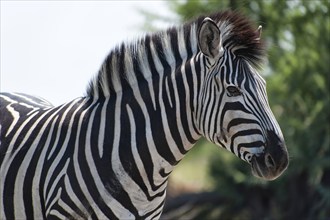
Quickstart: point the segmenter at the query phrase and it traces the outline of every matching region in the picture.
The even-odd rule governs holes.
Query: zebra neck
[[[120,117],[115,115],[114,120],[120,120],[123,125],[127,124],[120,133],[124,134],[125,132],[136,133],[136,139],[142,140],[130,140],[139,143],[148,143],[143,146],[137,146],[138,149],[152,149],[169,163],[168,169],[164,169],[166,173],[170,172],[170,167],[178,163],[191,148],[200,136],[197,131],[193,118],[193,101],[196,97],[196,88],[191,64],[195,62],[198,50],[195,24],[190,24],[151,35],[148,35],[132,44],[123,44],[110,53],[103,64],[96,78],[92,80],[87,92],[87,95],[95,100],[102,99],[109,100],[109,107],[108,112],[120,112]]]

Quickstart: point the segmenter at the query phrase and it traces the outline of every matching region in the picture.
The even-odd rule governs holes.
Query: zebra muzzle
[[[283,152],[283,157],[282,155],[279,159],[278,154],[275,158],[269,151],[258,156],[253,156],[251,160],[252,172],[255,176],[261,178],[265,180],[273,180],[280,176],[285,170],[288,166],[288,157],[286,152]]]

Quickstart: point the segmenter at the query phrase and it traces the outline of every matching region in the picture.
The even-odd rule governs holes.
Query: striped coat
[[[257,72],[257,66],[263,61],[264,49],[260,36],[260,29],[256,30],[247,18],[232,12],[220,12],[207,17],[203,16],[189,23],[160,32],[148,35],[132,43],[123,44],[112,50],[105,60],[98,73],[90,82],[85,96],[56,107],[39,98],[17,93],[1,93],[0,98],[0,213],[1,219],[69,219],[157,219],[161,214],[164,203],[168,178],[175,166],[202,136],[214,143],[232,152],[237,156],[250,164],[255,175],[265,179],[274,179],[284,171],[288,163],[288,157],[281,131],[268,105],[264,81]]]

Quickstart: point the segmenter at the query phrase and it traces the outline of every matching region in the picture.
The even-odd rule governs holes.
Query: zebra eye
[[[233,96],[238,96],[242,94],[239,88],[235,86],[228,86],[227,88],[228,96],[232,97]]]

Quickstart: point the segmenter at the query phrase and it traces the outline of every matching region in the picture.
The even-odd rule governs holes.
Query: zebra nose
[[[281,175],[288,166],[289,161],[288,154],[284,141],[280,139],[277,135],[273,134],[269,134],[264,153],[258,156],[255,156],[252,160],[252,170],[255,175],[264,179],[268,180],[272,180],[276,178]]]
[[[288,154],[286,150],[282,150],[280,149],[278,150],[271,150],[273,151],[272,153],[268,152],[266,152],[258,156],[254,156],[251,161],[252,167],[252,171],[254,175],[263,179],[268,180],[273,180],[280,176],[285,170],[288,166]],[[275,153],[273,152],[275,151],[277,152]]]
[[[283,172],[288,166],[289,161],[288,158],[288,154],[285,148],[285,147],[278,145],[279,146],[274,146],[269,150],[270,151],[265,153],[264,158],[265,169],[268,171],[264,172],[269,174],[264,176],[269,179],[274,179],[281,175]]]
[[[274,154],[269,153],[265,153],[264,159],[266,167],[271,170],[274,170],[274,172],[279,173],[286,169],[288,165],[288,154],[286,150],[281,149],[283,147],[278,147],[279,149],[277,150],[273,150],[273,153]],[[276,151],[276,153],[274,153],[274,151]]]
[[[279,171],[283,171],[288,165],[288,153],[283,139],[279,138],[279,136],[272,131],[268,131],[268,135],[267,140],[265,154],[265,165],[270,169],[274,169]]]
[[[266,166],[270,169],[273,169],[276,165],[274,160],[271,155],[267,153],[265,156],[265,162]]]

